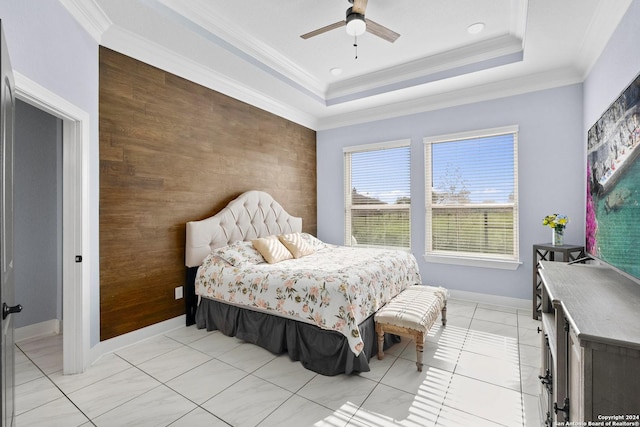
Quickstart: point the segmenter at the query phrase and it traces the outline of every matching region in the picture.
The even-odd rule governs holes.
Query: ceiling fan
[[[353,6],[348,8],[346,12],[346,19],[315,30],[300,36],[301,38],[306,39],[322,34],[331,30],[345,26],[347,27],[347,33],[354,36],[358,36],[362,34],[366,31],[392,43],[401,35],[393,31],[388,28],[369,19],[365,18],[365,11],[368,0],[348,0]]]

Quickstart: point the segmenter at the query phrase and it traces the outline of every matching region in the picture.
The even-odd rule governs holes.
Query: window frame
[[[519,125],[514,125],[433,136],[423,138],[424,151],[425,193],[425,252],[423,256],[426,262],[462,265],[479,267],[514,270],[521,264],[519,246],[519,234],[518,155]],[[514,170],[513,221],[513,255],[483,254],[469,252],[445,251],[433,250],[432,231],[433,204],[432,145],[440,143],[453,143],[466,140],[492,137],[507,134],[513,134],[513,166]],[[496,203],[488,206],[501,207],[511,207],[509,203]],[[464,209],[464,207],[457,206],[457,208]]]
[[[408,148],[409,152],[409,195],[411,198],[411,139],[397,140],[343,147],[343,167],[344,173],[343,180],[344,186],[343,193],[344,205],[344,246],[384,248],[411,251],[412,244],[411,233],[412,224],[411,217],[411,203],[405,205],[401,205],[401,209],[407,208],[408,212],[409,243],[408,247],[365,245],[353,245],[352,236],[352,230],[351,211],[353,210],[352,197],[352,167],[350,155],[354,153],[400,148]],[[363,205],[362,209],[370,209],[374,208],[385,209],[390,209],[390,206],[397,210],[399,205],[386,205]]]

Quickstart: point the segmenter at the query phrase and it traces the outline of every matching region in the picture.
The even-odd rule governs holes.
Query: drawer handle
[[[545,425],[550,427],[554,424],[553,423],[550,411],[546,413]]]
[[[565,421],[569,421],[569,399],[568,397],[564,399],[564,406],[560,408],[560,406],[559,408],[556,401],[553,405],[554,413],[557,414],[559,410],[565,413]]]
[[[552,377],[550,372],[549,369],[547,369],[544,376],[540,375],[538,377],[540,380],[542,384],[551,384],[552,380]]]

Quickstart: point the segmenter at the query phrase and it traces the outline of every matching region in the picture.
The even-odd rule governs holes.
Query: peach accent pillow
[[[303,239],[301,233],[292,233],[278,236],[278,238],[282,243],[296,259],[314,253],[314,249]]]
[[[268,237],[252,240],[253,247],[258,250],[267,262],[271,264],[293,258],[293,256],[289,250],[282,244],[276,236],[268,236]]]

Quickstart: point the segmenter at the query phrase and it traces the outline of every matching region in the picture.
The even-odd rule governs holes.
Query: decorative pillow
[[[224,260],[233,266],[237,267],[242,265],[251,264],[257,264],[265,262],[265,260],[258,250],[255,249],[250,241],[236,241],[226,246],[216,249],[212,251],[212,254]]]
[[[310,234],[306,233],[300,233],[302,240],[304,240],[311,248],[314,252],[324,248],[326,247],[326,244],[317,238]]]
[[[315,251],[302,237],[301,233],[291,233],[278,236],[278,238],[282,244],[286,247],[295,259],[314,253]]]
[[[252,241],[253,247],[259,251],[267,262],[271,264],[293,258],[293,256],[285,246],[278,240],[277,236],[269,236],[265,238],[260,238]]]

